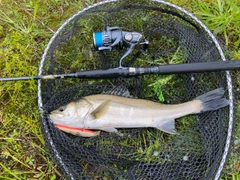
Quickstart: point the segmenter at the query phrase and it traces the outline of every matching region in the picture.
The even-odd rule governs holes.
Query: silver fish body
[[[186,115],[199,113],[201,112],[214,110],[228,105],[228,100],[222,97],[224,93],[224,89],[220,88],[202,95],[191,101],[179,104],[172,105],[168,105],[150,101],[141,99],[134,99],[112,95],[105,95],[103,94],[87,96],[77,101],[72,102],[55,110],[50,113],[50,119],[56,124],[66,125],[66,126],[85,129],[96,129],[105,131],[118,133],[117,128],[130,128],[151,127],[159,129],[167,133],[174,134],[176,133],[175,128],[175,119]]]

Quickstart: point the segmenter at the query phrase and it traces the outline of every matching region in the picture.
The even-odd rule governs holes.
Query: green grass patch
[[[239,1],[237,0],[226,0],[224,1],[220,0],[208,1],[197,0],[195,1],[196,5],[196,10],[195,14],[203,20],[205,24],[209,27],[209,29],[213,30],[213,33],[219,36],[222,36],[222,38],[225,42],[226,45],[234,45],[235,47],[239,47],[240,41],[239,37],[240,29],[240,24],[239,17],[240,19]]]

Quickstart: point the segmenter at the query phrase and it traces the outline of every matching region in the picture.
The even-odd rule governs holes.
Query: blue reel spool
[[[104,45],[103,39],[103,35],[102,32],[94,32],[93,35],[94,45],[97,49],[98,48]]]

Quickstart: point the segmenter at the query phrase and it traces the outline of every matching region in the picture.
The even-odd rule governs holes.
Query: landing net
[[[185,179],[219,179],[231,145],[234,120],[233,84],[230,73],[226,72],[194,73],[179,75],[148,75],[131,78],[105,79],[101,80],[93,79],[89,80],[75,79],[39,80],[38,87],[39,108],[42,113],[41,120],[46,146],[52,159],[57,165],[61,173],[68,179]],[[226,61],[225,56],[222,49],[217,40],[212,34],[195,16],[183,9],[170,3],[158,0],[149,1],[143,0],[120,1],[108,0],[89,7],[75,14],[64,23],[53,36],[45,50],[39,69],[39,75],[50,74],[62,74],[88,70],[118,67],[120,59],[127,49],[115,49],[111,51],[98,52],[93,46],[93,32],[103,31],[106,27],[119,26],[122,30],[140,32],[149,42],[149,50],[147,54],[142,53],[140,44],[123,62],[124,67],[146,67],[167,64],[190,63],[216,61]],[[182,103],[190,100],[200,95],[222,86],[225,90],[225,96],[230,102],[229,106],[218,110],[195,115],[186,116],[176,120],[177,135],[170,135],[152,128],[120,129],[118,130],[126,135],[121,137],[113,133],[101,132],[100,136],[88,138],[74,136],[63,132],[56,128],[49,118],[48,113],[60,106],[88,95],[97,94],[108,94],[123,95],[127,90],[130,98],[147,99],[168,104]]]

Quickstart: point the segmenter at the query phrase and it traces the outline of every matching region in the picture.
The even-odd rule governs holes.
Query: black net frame
[[[125,88],[129,91],[132,98],[142,98],[157,101],[156,94],[149,93],[147,81],[150,77],[155,81],[165,77],[158,75],[141,77],[100,80],[84,80],[80,79],[38,80],[38,102],[41,113],[41,120],[46,147],[49,151],[50,156],[67,179],[195,179],[218,179],[226,160],[231,141],[234,118],[234,109],[231,74],[227,72],[197,73],[192,73],[181,75],[172,75],[171,80],[160,87],[167,90],[163,92],[165,99],[165,103],[179,103],[190,100],[206,92],[219,87],[225,87],[225,95],[230,102],[229,107],[215,111],[189,116],[189,124],[186,129],[179,128],[179,135],[169,136],[154,129],[147,128],[123,130],[128,136],[123,138],[104,132],[98,137],[90,138],[75,137],[65,133],[56,128],[48,117],[48,113],[61,105],[91,94],[109,93],[117,87],[118,96]],[[139,55],[140,51],[136,48],[132,55],[124,61],[124,66],[152,66],[167,63],[176,63],[181,58],[183,63],[205,62],[212,61],[225,61],[226,59],[217,40],[212,34],[195,16],[183,9],[170,3],[162,1],[119,1],[111,0],[98,3],[75,14],[64,23],[53,36],[45,50],[39,69],[39,75],[68,73],[85,70],[117,67],[119,58],[123,55],[124,50],[118,50],[108,53],[100,53],[95,51],[92,46],[91,32],[100,31],[107,26],[118,26],[126,30],[141,32],[150,42],[149,55]],[[118,143],[130,143],[131,139],[137,140],[147,138],[146,143],[140,142],[138,147],[127,147]],[[156,135],[161,145],[158,149],[147,149],[156,141]],[[108,146],[100,144],[107,139],[112,142]],[[140,146],[144,152],[137,156],[135,154]],[[183,126],[180,118],[175,126]],[[148,150],[155,157],[149,158]]]

